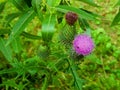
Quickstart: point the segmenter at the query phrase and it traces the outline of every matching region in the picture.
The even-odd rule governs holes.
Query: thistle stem
[[[78,90],[82,90],[82,81],[79,77],[76,71],[74,62],[72,61],[74,60],[68,59],[67,59],[71,72],[74,78],[74,81],[76,85],[78,88]],[[78,81],[78,79],[79,79],[79,80]],[[81,81],[81,82],[80,83],[80,81]]]

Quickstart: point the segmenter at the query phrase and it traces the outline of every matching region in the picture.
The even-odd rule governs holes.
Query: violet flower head
[[[73,47],[75,51],[78,55],[85,55],[83,56],[90,54],[94,48],[94,43],[91,37],[85,34],[81,34],[81,35],[76,36],[74,40],[73,41]]]

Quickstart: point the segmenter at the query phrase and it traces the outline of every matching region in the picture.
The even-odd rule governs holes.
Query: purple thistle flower
[[[74,40],[73,41],[73,47],[76,53],[80,55],[85,55],[83,56],[90,54],[92,51],[94,47],[94,43],[91,37],[85,34],[81,34],[81,35],[76,36]]]

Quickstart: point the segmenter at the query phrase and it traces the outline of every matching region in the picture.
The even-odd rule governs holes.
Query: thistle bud
[[[74,24],[77,20],[78,19],[78,15],[76,13],[72,12],[67,12],[65,16],[66,22],[70,25],[74,25]]]

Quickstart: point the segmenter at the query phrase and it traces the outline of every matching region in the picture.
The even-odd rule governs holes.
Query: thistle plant
[[[116,12],[114,19],[111,24],[111,26],[118,25],[120,24],[120,8],[116,9],[112,11],[114,4],[116,7],[120,7],[120,0],[116,4],[116,0],[0,0],[0,90],[115,90],[120,90],[120,57],[119,59],[120,53],[119,42],[120,41],[119,37],[120,33],[116,33],[119,31],[119,26],[114,28],[110,29],[109,25],[111,21],[112,15]],[[96,4],[99,4],[101,8]],[[107,33],[110,31],[109,35]],[[110,33],[113,31],[115,33]],[[97,46],[95,49],[95,44]],[[101,14],[99,15],[95,13]],[[95,50],[95,54],[93,51]]]
[[[75,35],[76,35],[77,31],[76,33],[76,29],[75,24],[78,19],[78,15],[76,13],[72,12],[68,12],[66,13],[64,18],[65,18],[66,23],[63,27],[60,33],[60,39],[63,44],[67,46],[66,47],[72,46],[71,45],[73,40]]]
[[[75,1],[80,2],[84,2],[84,0],[79,1],[77,0],[21,0],[3,0],[4,2],[0,4],[0,13],[2,13],[2,18],[0,15],[0,21],[5,20],[0,26],[3,29],[0,29],[0,51],[1,55],[3,55],[5,59],[2,58],[1,61],[5,61],[5,65],[0,65],[0,79],[1,81],[0,86],[0,90],[15,90],[13,89],[22,90],[77,90],[82,90],[83,86],[83,81],[77,72],[78,68],[75,62],[76,60],[80,61],[80,58],[72,58],[72,54],[76,57],[81,55],[85,56],[93,52],[94,47],[94,43],[91,37],[85,34],[78,33],[79,28],[83,29],[88,30],[87,20],[96,20],[95,17],[97,17],[93,14],[84,10],[85,9],[76,8],[73,3]],[[7,5],[10,7],[9,4],[12,4],[13,8],[8,11],[9,12],[4,11],[4,6]],[[54,37],[54,35],[59,36],[61,39]],[[79,21],[84,19],[86,22]],[[15,8],[16,12],[12,12]],[[93,5],[95,5],[93,1]],[[61,43],[58,42],[61,41]]]
[[[70,46],[70,48],[74,48],[73,49],[77,55],[81,55],[85,56],[89,54],[93,51],[94,47],[94,43],[91,37],[89,36],[91,35],[85,34],[78,34],[77,36],[77,31],[75,26],[76,26],[75,24],[78,19],[78,17],[77,13],[71,12],[67,12],[65,15],[65,19],[67,24],[65,25],[61,31],[60,36],[61,42],[65,44],[66,45],[68,46],[66,47]],[[85,31],[88,32],[90,33],[90,31]],[[81,23],[83,23],[82,21]]]
[[[85,34],[78,34],[77,32],[77,28],[76,26],[77,20],[82,20],[78,17],[77,13],[73,12],[67,12],[65,15],[65,19],[66,23],[62,30],[61,29],[60,38],[61,42],[65,45],[67,53],[69,58],[67,59],[70,66],[69,67],[74,78],[74,81],[76,86],[78,90],[82,90],[82,80],[81,78],[77,78],[79,77],[76,71],[77,69],[76,70],[77,65],[75,63],[76,59],[78,61],[80,61],[80,59],[84,58],[80,56],[84,56],[88,55],[93,51],[94,47],[95,46],[93,41],[91,37],[89,36],[90,32],[91,31],[87,31],[90,30],[84,26],[82,27],[87,30],[83,33]],[[79,22],[85,25],[88,25],[87,21],[83,20],[86,22],[81,21],[83,22],[79,21]],[[76,80],[79,79],[78,81]]]

